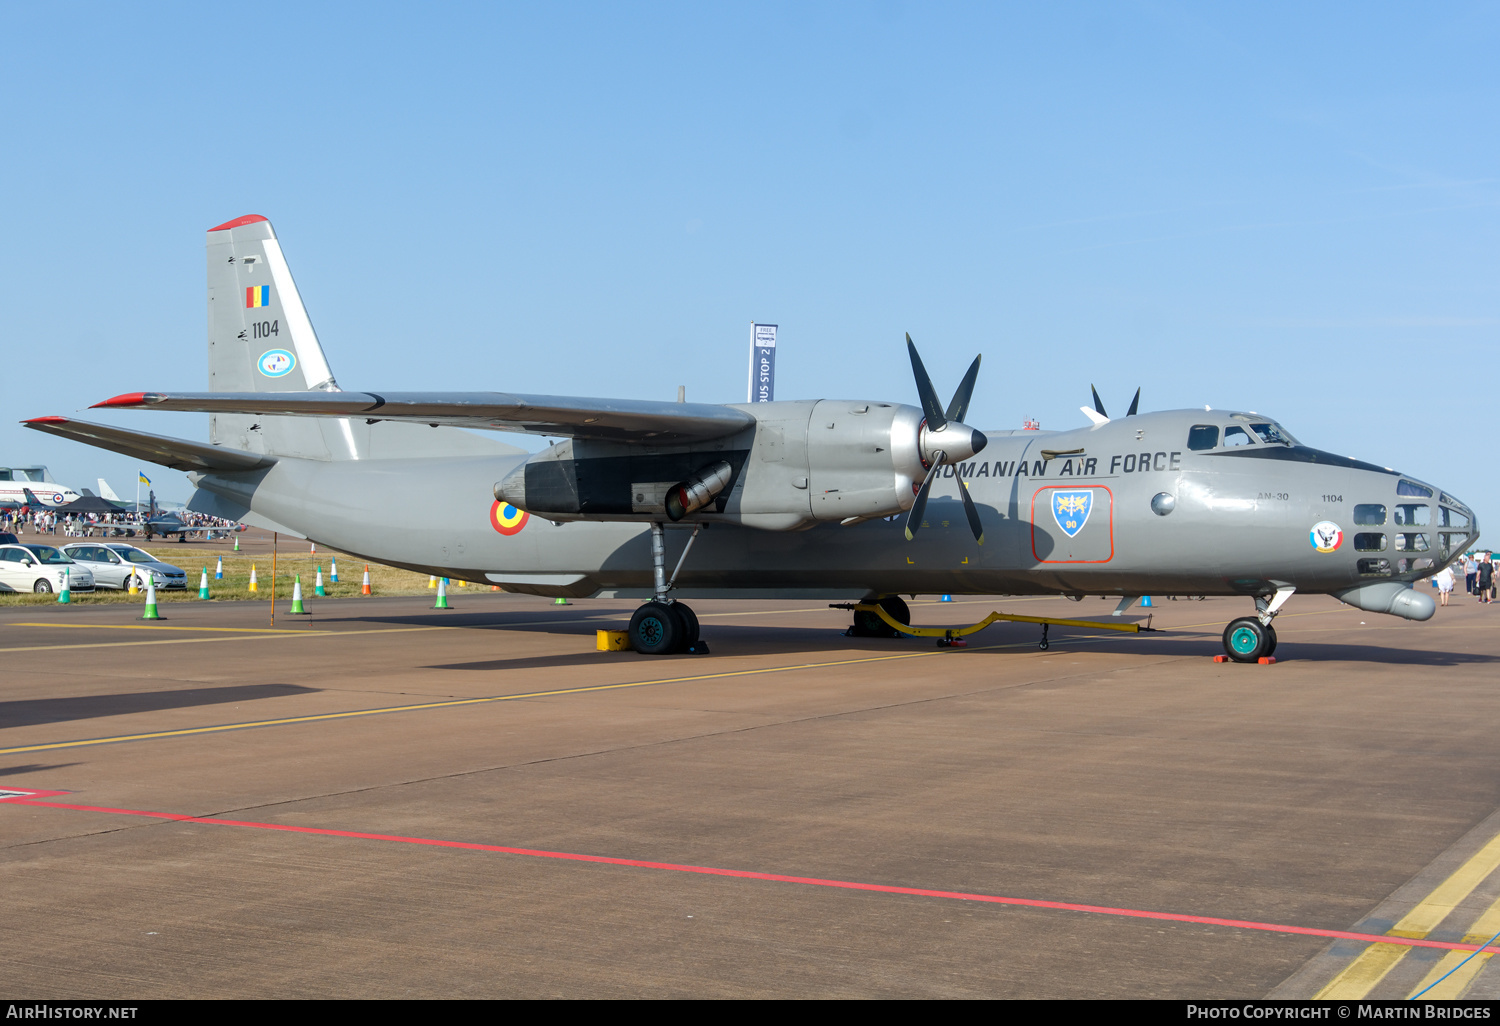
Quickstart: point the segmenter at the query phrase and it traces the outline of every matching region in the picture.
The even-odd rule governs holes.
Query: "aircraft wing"
[[[24,426],[139,458],[156,464],[183,471],[245,471],[273,465],[277,461],[273,457],[165,436],[134,431],[57,416],[49,416],[23,421]]]
[[[514,431],[574,438],[651,443],[712,440],[734,434],[754,424],[756,419],[744,411],[721,405],[513,394],[493,392],[405,392],[377,393],[312,391],[294,392],[210,393],[129,393],[97,403],[94,408],[139,408],[200,412],[284,416],[349,417]]]

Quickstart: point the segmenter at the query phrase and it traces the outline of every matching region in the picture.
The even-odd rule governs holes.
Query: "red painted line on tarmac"
[[[29,797],[0,798],[0,804],[144,817],[178,822],[241,827],[310,835],[392,842],[423,846],[506,854],[580,862],[879,893],[967,901],[1012,906],[1087,913],[1375,943],[1448,950],[1500,952],[1500,947],[1417,939],[1244,920],[1075,903],[809,877],[524,848],[499,845],[236,820],[161,812],[61,803]],[[38,797],[66,792],[35,792]]]

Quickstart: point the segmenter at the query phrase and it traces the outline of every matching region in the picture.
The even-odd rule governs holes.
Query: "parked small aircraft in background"
[[[1184,410],[1108,417],[1096,395],[1089,426],[1067,431],[978,431],[964,423],[980,366],[976,358],[945,408],[908,336],[908,351],[921,405],[859,399],[716,405],[475,392],[349,392],[337,385],[268,220],[251,214],[208,231],[209,393],[126,393],[96,406],[210,412],[209,444],[58,417],[30,419],[28,426],[185,471],[197,487],[190,509],[302,536],[379,562],[545,596],[636,595],[650,599],[631,618],[630,641],[642,653],[682,652],[697,639],[697,621],[683,597],[804,597],[875,601],[905,624],[904,593],[1107,595],[1119,598],[1121,612],[1142,595],[1243,595],[1255,609],[1225,629],[1224,649],[1234,660],[1253,661],[1275,650],[1273,619],[1293,592],[1329,594],[1359,608],[1423,621],[1433,614],[1434,600],[1411,586],[1469,548],[1479,534],[1473,511],[1441,489],[1399,472],[1308,447],[1272,418],[1249,412]],[[457,428],[521,431],[563,439],[535,455]],[[391,494],[443,494],[452,500],[414,520]]]
[[[27,467],[0,467],[0,508],[16,508],[29,505],[33,509],[60,506],[80,498],[80,493],[72,488],[59,484],[53,480],[49,470],[44,466]],[[31,504],[26,495],[28,488],[33,494],[35,504]]]

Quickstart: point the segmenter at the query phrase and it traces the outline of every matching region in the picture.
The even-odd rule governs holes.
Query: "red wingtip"
[[[43,416],[22,421],[23,425],[24,424],[68,423],[68,418],[61,416]]]
[[[209,231],[215,231],[226,230],[252,223],[269,221],[266,217],[252,214],[242,216],[209,229]]]
[[[90,408],[129,407],[144,405],[159,397],[149,393],[138,392],[119,395],[92,405]]]

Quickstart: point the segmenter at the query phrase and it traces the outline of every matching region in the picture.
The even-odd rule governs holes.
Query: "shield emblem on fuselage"
[[[1067,536],[1071,538],[1076,537],[1088,520],[1092,505],[1093,495],[1092,490],[1070,491],[1057,490],[1052,493],[1052,512],[1057,523]]]

